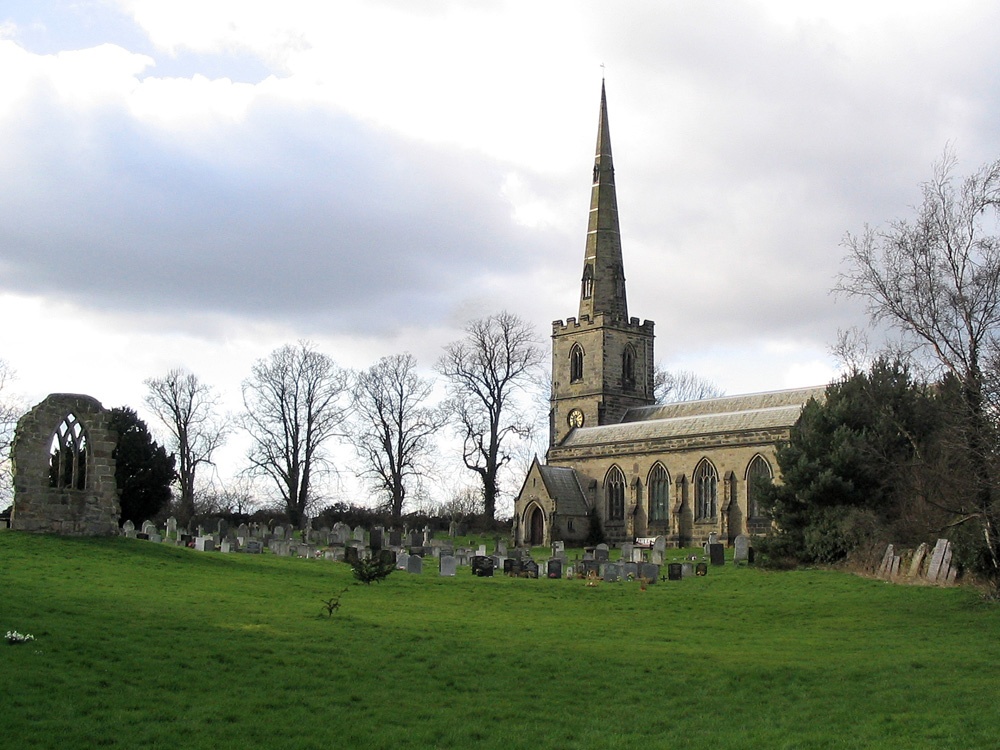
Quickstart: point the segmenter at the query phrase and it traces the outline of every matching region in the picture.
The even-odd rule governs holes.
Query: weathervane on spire
[[[605,76],[605,64],[602,62],[600,65],[600,66],[602,70],[602,81],[604,80]]]

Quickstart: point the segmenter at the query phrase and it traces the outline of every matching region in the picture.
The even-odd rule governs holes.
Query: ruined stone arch
[[[109,426],[110,413],[93,397],[75,394],[52,394],[18,420],[11,452],[14,483],[14,499],[10,528],[28,531],[74,535],[108,535],[117,533],[120,513],[113,455],[118,437]]]

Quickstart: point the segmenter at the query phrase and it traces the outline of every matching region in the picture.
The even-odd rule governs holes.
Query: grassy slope
[[[474,579],[465,568],[453,579],[397,573],[378,586],[354,586],[347,565],[261,556],[205,554],[132,540],[61,539],[0,532],[0,629],[34,633],[35,643],[0,647],[0,747],[238,747],[481,748],[654,747],[731,748],[993,747],[1000,739],[996,668],[1000,660],[1000,611],[966,590],[893,586],[833,572],[770,573],[747,569],[715,568],[704,578],[657,584],[642,592],[636,583],[587,586],[578,581]],[[337,615],[321,618],[322,601],[349,586]]]

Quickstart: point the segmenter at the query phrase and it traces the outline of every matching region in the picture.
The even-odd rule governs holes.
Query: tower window
[[[584,358],[584,354],[582,349],[577,343],[571,348],[570,359],[570,382],[577,382],[583,380]]]
[[[627,390],[634,390],[636,380],[635,373],[635,353],[631,346],[626,346],[623,352],[622,359],[622,378],[623,388]]]
[[[585,268],[582,280],[582,296],[585,300],[591,298],[593,294],[594,276],[592,267],[588,264]]]

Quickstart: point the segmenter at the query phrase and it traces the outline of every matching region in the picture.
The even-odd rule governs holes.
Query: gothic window
[[[592,266],[588,264],[585,268],[582,281],[582,296],[585,300],[591,298],[593,294],[594,276]]]
[[[763,515],[760,505],[761,496],[765,486],[773,480],[773,473],[769,464],[759,453],[753,458],[748,466],[746,474],[748,499],[747,506],[748,518],[758,518]]]
[[[670,478],[662,464],[657,463],[650,472],[647,480],[650,509],[650,521],[669,521],[669,500]]]
[[[636,380],[635,375],[635,354],[634,349],[630,346],[626,346],[622,355],[622,381],[624,389],[629,390],[634,389]]]
[[[56,488],[85,489],[87,477],[87,456],[88,450],[86,433],[74,414],[69,413],[64,418],[53,435],[50,445],[50,486]]]
[[[624,519],[625,499],[625,478],[621,471],[617,466],[613,466],[606,476],[605,483],[605,497],[607,501],[607,519],[613,521]]]
[[[702,459],[696,468],[694,474],[696,520],[710,520],[716,518],[718,502],[718,475],[716,469],[708,459]]]
[[[570,382],[577,382],[583,379],[584,363],[584,354],[582,348],[579,344],[574,344],[570,353]]]

